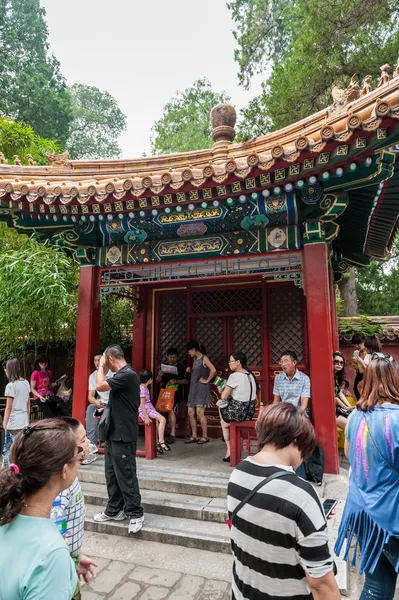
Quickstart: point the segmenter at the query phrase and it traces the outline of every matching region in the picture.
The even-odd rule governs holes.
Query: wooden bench
[[[256,454],[258,451],[258,443],[255,429],[256,419],[250,421],[236,422],[230,422],[230,466],[234,467],[247,457]]]
[[[157,444],[156,425],[156,421],[157,420],[153,419],[150,426],[146,426],[143,420],[139,418],[139,425],[144,425],[145,449],[136,451],[136,456],[144,457],[148,460],[152,460],[157,458]],[[98,452],[102,454],[104,453],[103,442],[99,441],[98,446]]]

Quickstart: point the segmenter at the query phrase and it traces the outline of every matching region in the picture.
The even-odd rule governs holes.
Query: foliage
[[[45,156],[53,152],[58,152],[62,149],[55,140],[48,140],[37,135],[31,127],[15,121],[6,117],[0,117],[0,151],[3,152],[9,163],[12,164],[12,156],[17,153],[23,164],[27,163],[27,154],[30,154],[37,164],[49,164]]]
[[[0,4],[0,109],[4,114],[31,125],[38,134],[44,138],[57,139],[62,145],[66,141],[72,116],[69,93],[56,58],[48,53],[48,31],[45,19],[45,10],[40,7],[40,0],[2,0]]]
[[[289,0],[236,0],[229,5],[236,24],[235,34],[239,47],[236,54],[240,80],[247,87],[254,73],[264,72],[269,62],[272,66],[270,75],[263,85],[263,92],[243,113],[239,136],[244,139],[286,126],[332,104],[330,93],[333,84],[344,86],[355,72],[361,78],[368,74],[378,75],[380,66],[386,62],[396,63],[399,44],[399,0],[354,0],[348,4],[346,0],[317,0],[297,0],[293,2]],[[263,125],[259,118],[259,110],[263,116]]]
[[[212,90],[210,82],[205,78],[196,80],[192,87],[188,88],[183,92],[177,92],[176,96],[165,106],[162,117],[153,125],[151,142],[153,154],[164,154],[209,148],[212,144],[210,120],[210,111],[217,104],[231,101],[224,92],[217,93]]]
[[[346,317],[340,318],[339,323],[339,330],[341,335],[347,336],[352,335],[356,333],[363,333],[366,337],[382,333],[382,327],[380,323],[372,319],[368,316],[364,315],[359,315],[359,317]]]
[[[29,238],[8,230],[1,222],[0,233],[0,246],[3,250],[0,254],[0,357],[4,359],[13,356],[23,357],[27,349],[32,347],[36,350],[38,346],[72,341],[75,336],[78,285],[77,266],[66,254],[47,241],[41,242],[33,236]]]
[[[117,142],[119,137],[127,128],[126,116],[121,111],[115,98],[106,91],[102,91],[95,87],[75,83],[69,89],[71,97],[73,120],[71,124],[69,136],[66,146],[72,159],[95,159],[117,157],[122,153]]]
[[[359,305],[361,312],[371,315],[399,315],[399,234],[394,243],[390,260],[385,263],[380,263],[374,260],[369,267],[357,270],[356,274]]]
[[[101,303],[100,347],[105,349],[108,345],[117,344],[122,347],[131,346],[132,342],[133,306],[132,301],[126,298],[120,297],[115,294],[111,294],[104,299]]]

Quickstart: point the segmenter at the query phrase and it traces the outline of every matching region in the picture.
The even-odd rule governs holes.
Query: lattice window
[[[246,285],[236,289],[217,290],[202,292],[194,292],[192,295],[192,314],[203,314],[228,313],[254,311],[262,311],[262,295],[261,288],[251,288]]]
[[[247,355],[248,365],[260,367],[262,364],[262,315],[247,315],[249,316],[232,317],[232,335],[233,351],[242,351]]]
[[[224,319],[219,317],[204,317],[195,320],[195,338],[198,343],[205,346],[207,355],[214,365],[220,365],[226,363],[226,358],[224,355]]]
[[[270,288],[269,303],[269,311],[272,363],[277,364],[283,351],[292,350],[296,352],[299,362],[303,364],[304,356],[304,327],[303,304],[303,295],[301,290],[295,287],[287,286]]]
[[[186,356],[186,298],[185,294],[173,294],[167,295],[161,294],[159,301],[159,318],[160,344],[159,342],[160,359],[164,358],[169,347],[176,347],[179,352],[179,358],[184,361]]]

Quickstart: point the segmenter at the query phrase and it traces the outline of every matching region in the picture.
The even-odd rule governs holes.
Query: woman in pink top
[[[40,356],[35,365],[35,369],[31,376],[31,391],[38,405],[43,412],[45,418],[52,418],[60,415],[60,403],[55,400],[53,389],[56,385],[56,383],[51,383],[52,377],[52,372],[48,368],[48,359],[44,356]]]

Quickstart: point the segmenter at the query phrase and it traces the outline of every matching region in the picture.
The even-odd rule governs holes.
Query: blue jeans
[[[384,547],[384,549],[373,573],[365,573],[365,582],[362,593],[359,600],[393,600],[395,595],[395,590],[397,578],[397,573],[394,568],[398,558],[398,538],[393,538]]]
[[[14,440],[14,436],[8,429],[5,433],[5,439],[3,451],[3,467],[6,468],[9,466],[9,455],[12,444]]]

